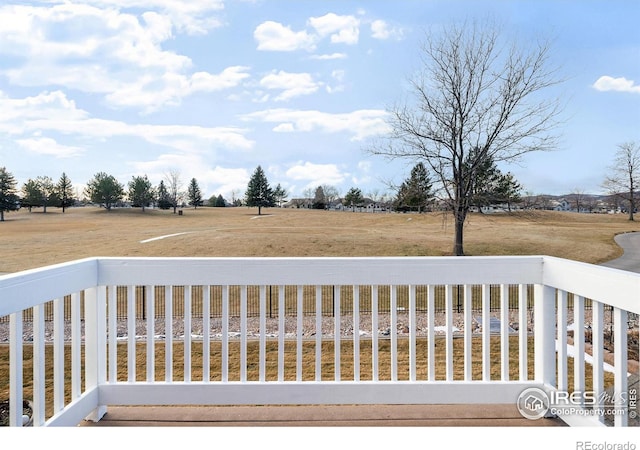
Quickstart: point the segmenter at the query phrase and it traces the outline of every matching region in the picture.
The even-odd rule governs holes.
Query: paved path
[[[624,253],[621,257],[602,264],[604,266],[640,273],[640,232],[630,232],[615,236],[615,242],[623,249]]]

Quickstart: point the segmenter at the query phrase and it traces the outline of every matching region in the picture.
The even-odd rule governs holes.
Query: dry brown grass
[[[253,208],[212,208],[186,209],[181,216],[170,211],[129,209],[118,209],[108,212],[102,209],[86,207],[68,209],[66,213],[50,209],[48,213],[23,211],[7,214],[5,222],[0,223],[0,246],[3,250],[0,272],[12,272],[92,256],[430,256],[451,255],[453,226],[451,218],[440,213],[410,214],[361,213],[268,208],[259,218]],[[552,212],[524,212],[511,214],[489,215],[471,214],[466,225],[465,250],[468,255],[491,255],[544,254],[595,263],[612,259],[622,254],[612,238],[619,233],[640,230],[640,226],[621,215],[605,215]],[[188,233],[146,243],[140,241],[177,233]]]

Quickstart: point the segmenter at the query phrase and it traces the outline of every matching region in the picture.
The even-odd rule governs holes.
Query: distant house
[[[550,202],[551,208],[552,210],[557,211],[569,211],[571,210],[571,206],[569,202],[565,199],[561,199],[559,200],[553,200]]]
[[[309,209],[312,207],[313,201],[312,199],[308,198],[296,198],[287,202],[282,205],[283,208],[305,208]]]

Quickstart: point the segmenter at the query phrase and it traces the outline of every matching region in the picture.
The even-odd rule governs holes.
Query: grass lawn
[[[12,272],[92,256],[403,256],[439,256],[452,254],[453,240],[453,223],[451,217],[440,213],[414,214],[362,213],[271,208],[263,210],[263,215],[258,217],[255,208],[210,208],[186,209],[182,216],[167,211],[126,208],[109,211],[91,207],[69,208],[66,213],[50,208],[46,214],[37,209],[30,213],[25,210],[6,214],[6,221],[0,223],[0,246],[3,250],[3,257],[0,261],[0,272]],[[619,233],[640,230],[640,224],[628,221],[625,215],[610,215],[531,211],[508,214],[470,214],[465,231],[465,252],[469,255],[516,255],[545,254],[598,264],[617,257],[622,253],[612,238]],[[173,236],[146,242],[141,241],[169,235]]]

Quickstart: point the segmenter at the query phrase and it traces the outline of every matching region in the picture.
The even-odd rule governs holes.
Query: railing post
[[[106,286],[101,286],[88,289],[85,292],[85,337],[86,391],[97,388],[106,382],[106,354],[107,350],[106,331]],[[106,405],[99,405],[100,400],[98,396],[98,403],[95,410],[86,418],[95,422],[99,421],[107,411]]]
[[[534,289],[534,341],[535,363],[535,381],[552,386],[556,386],[556,363],[555,340],[556,327],[555,320],[555,289],[549,286],[537,284]]]

